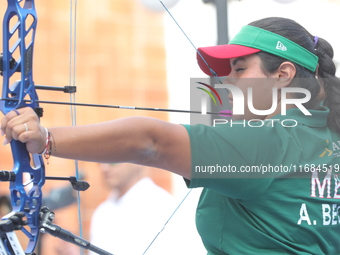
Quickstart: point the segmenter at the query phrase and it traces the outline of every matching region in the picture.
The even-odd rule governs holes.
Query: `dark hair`
[[[316,72],[313,72],[297,64],[292,62],[296,68],[296,73],[295,78],[308,78],[306,79],[294,79],[297,80],[290,85],[293,86],[298,86],[308,89],[311,93],[311,100],[304,106],[309,109],[316,109],[320,102],[318,101],[317,97],[320,92],[321,86],[323,86],[326,94],[326,97],[323,104],[330,109],[330,113],[328,117],[328,126],[333,130],[340,133],[340,82],[339,78],[335,77],[336,69],[335,65],[332,59],[334,54],[332,46],[325,40],[321,38],[315,39],[314,35],[310,34],[306,29],[296,22],[290,19],[275,17],[271,17],[252,22],[249,25],[261,28],[283,36],[298,44],[319,57],[319,64]],[[281,63],[282,63],[288,60],[262,51],[257,53],[261,60],[265,72],[272,73],[277,70]],[[304,82],[298,82],[302,80]]]

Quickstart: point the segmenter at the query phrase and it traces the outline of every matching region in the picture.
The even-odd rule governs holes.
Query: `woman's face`
[[[230,59],[231,71],[229,75],[225,80],[224,83],[233,85],[239,88],[243,92],[244,98],[244,115],[233,115],[233,119],[238,120],[265,119],[267,116],[253,114],[249,109],[248,101],[248,97],[251,96],[254,108],[258,110],[266,110],[271,109],[273,101],[273,93],[272,91],[275,86],[278,76],[277,74],[271,74],[269,75],[264,73],[261,67],[261,60],[256,54],[237,58]],[[229,101],[233,108],[233,96],[230,92],[228,97],[230,101]],[[249,88],[252,88],[252,97],[249,93]],[[276,102],[278,102],[278,98],[275,98]]]

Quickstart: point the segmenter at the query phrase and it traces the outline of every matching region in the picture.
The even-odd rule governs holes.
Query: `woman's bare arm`
[[[128,162],[160,168],[167,170],[180,175],[186,178],[190,179],[191,166],[190,143],[188,134],[185,128],[181,125],[173,124],[153,118],[143,117],[128,117],[120,119],[89,125],[70,127],[58,127],[49,129],[52,135],[52,156],[86,161],[103,162]],[[30,108],[19,109],[20,116],[13,112],[7,114],[2,121],[1,126],[1,131],[6,134],[6,138],[9,142],[12,138],[26,143],[28,151],[32,153],[38,153],[43,151],[45,140],[46,131],[39,123],[38,119]],[[29,131],[26,131],[24,123],[29,127]]]

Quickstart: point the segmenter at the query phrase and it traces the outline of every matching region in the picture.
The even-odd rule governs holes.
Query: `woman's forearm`
[[[179,174],[188,178],[188,174],[183,174],[183,168],[190,168],[190,155],[188,145],[180,149],[175,148],[180,148],[176,141],[177,139],[183,141],[180,137],[170,135],[168,130],[172,129],[172,133],[177,133],[173,128],[178,128],[180,132],[184,132],[184,128],[178,125],[172,124],[151,118],[143,117],[129,117],[96,124],[82,126],[68,127],[50,128],[52,145],[51,150],[52,156],[88,161],[112,163],[119,162],[127,162],[162,168]],[[184,165],[184,161],[187,161]]]
[[[150,119],[141,117],[131,117],[95,124],[82,126],[50,128],[52,144],[51,148],[53,156],[65,158],[69,158],[87,161],[106,162],[130,162],[141,163],[149,157],[155,157],[152,139],[152,136],[148,130],[149,125],[147,122],[152,120]]]

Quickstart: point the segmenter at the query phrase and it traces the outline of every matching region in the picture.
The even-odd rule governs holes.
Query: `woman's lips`
[[[232,109],[228,110],[224,110],[219,112],[219,116],[226,117],[232,117]],[[234,105],[233,104],[233,98],[229,97],[228,96],[228,101],[230,106]]]

